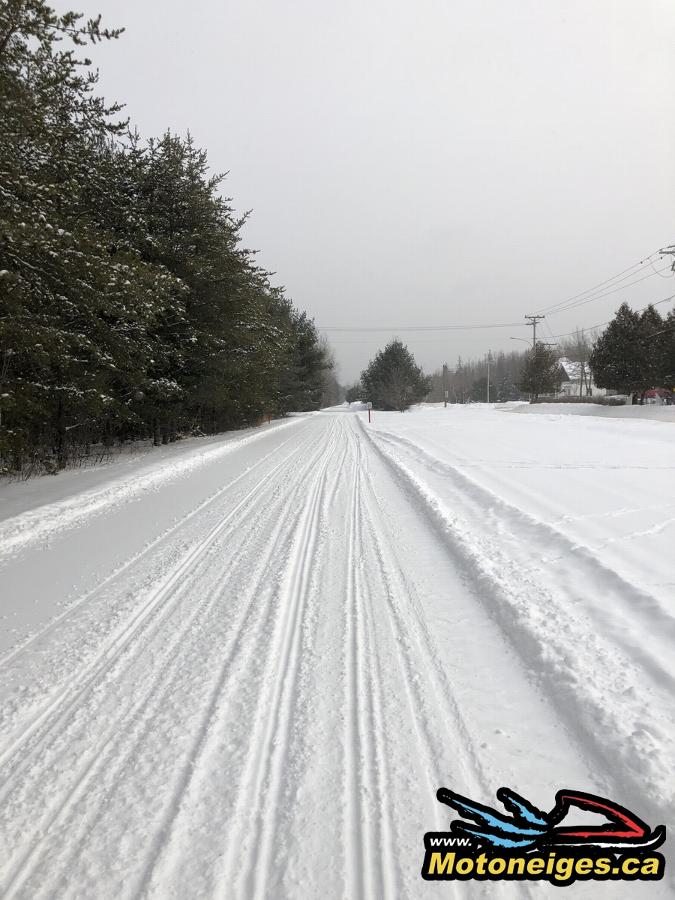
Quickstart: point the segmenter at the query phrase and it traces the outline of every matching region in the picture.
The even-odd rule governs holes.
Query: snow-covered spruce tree
[[[370,401],[376,409],[405,411],[413,404],[421,401],[429,393],[431,386],[430,380],[416,363],[412,354],[400,340],[392,340],[383,350],[379,351],[361,375],[360,383],[363,389],[362,399]]]
[[[661,355],[663,370],[662,384],[667,387],[671,388],[675,388],[675,310],[671,310],[664,319],[663,324],[659,338],[661,342]]]
[[[115,165],[123,171],[119,178],[126,189],[114,195],[112,209],[93,196],[103,222],[114,222],[119,245],[133,244],[144,259],[178,277],[186,291],[186,316],[173,323],[161,337],[174,347],[171,372],[183,391],[182,422],[210,432],[258,420],[263,412],[274,413],[316,408],[321,394],[322,376],[329,363],[313,326],[305,316],[298,314],[281,290],[271,287],[267,273],[254,264],[253,254],[241,247],[240,230],[245,218],[236,218],[228,202],[218,192],[223,177],[209,175],[206,152],[196,147],[190,136],[184,139],[169,133],[143,146],[133,134],[127,147],[117,147]],[[175,403],[156,413],[164,436],[178,421]]]
[[[642,348],[641,365],[641,375],[643,390],[662,386],[667,375],[665,355],[666,347],[666,336],[664,332],[664,321],[661,314],[650,304],[640,315],[640,333],[639,340]]]
[[[347,403],[351,404],[353,402],[359,401],[363,395],[363,389],[359,382],[347,388],[345,395],[345,399]]]
[[[286,344],[284,364],[280,369],[280,374],[277,390],[277,410],[282,414],[295,411],[319,409],[324,402],[325,386],[324,376],[332,364],[325,346],[318,338],[313,321],[303,314],[290,310],[288,318],[288,329],[285,340]]]
[[[525,393],[529,394],[532,401],[536,402],[540,394],[555,392],[559,389],[562,377],[556,352],[542,343],[538,342],[526,357],[520,380],[520,389]]]
[[[99,19],[84,24],[73,12],[59,17],[41,0],[11,0],[0,7],[0,467],[20,470],[33,461],[53,469],[64,465],[69,454],[94,442],[153,435],[156,441],[169,439],[181,428],[215,431],[256,421],[262,413],[313,407],[322,401],[318,386],[330,362],[315,332],[241,245],[239,220],[219,193],[222,178],[208,173],[206,154],[191,141],[167,133],[159,140],[144,142],[115,119],[120,107],[108,107],[94,93],[96,78],[74,54],[84,43],[118,36],[101,28]]]
[[[658,312],[651,305],[641,313],[634,311],[625,302],[619,308],[614,318],[595,343],[589,360],[596,385],[628,394],[634,392],[641,393],[653,387],[661,386],[672,373],[668,371],[670,366],[667,327]]]
[[[92,92],[96,80],[62,43],[77,44],[117,35],[101,29],[98,19],[81,26],[79,17],[71,13],[59,17],[40,0],[13,0],[0,10],[0,271],[1,398],[3,412],[0,453],[16,469],[37,454],[47,457],[51,466],[62,467],[72,444],[100,439],[113,428],[136,418],[129,402],[137,390],[145,359],[150,353],[146,324],[165,308],[180,287],[164,275],[144,265],[132,252],[112,258],[109,236],[93,222],[81,193],[87,178],[95,178],[99,147],[120,130],[109,118],[119,110],[109,109]]]

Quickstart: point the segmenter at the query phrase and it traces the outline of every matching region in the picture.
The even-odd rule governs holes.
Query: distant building
[[[606,389],[597,387],[594,383],[588,363],[575,362],[563,356],[558,362],[562,372],[562,380],[558,396],[577,397],[601,397],[607,394]]]

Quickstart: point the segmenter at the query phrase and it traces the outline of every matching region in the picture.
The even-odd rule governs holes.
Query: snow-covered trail
[[[423,454],[387,434],[366,431],[358,415],[330,410],[248,437],[181,471],[121,494],[118,486],[99,498],[73,498],[65,530],[59,530],[59,508],[13,520],[23,538],[0,557],[0,576],[15,598],[14,643],[1,658],[0,895],[25,898],[349,898],[545,896],[549,886],[427,884],[420,879],[424,831],[445,828],[452,816],[434,797],[441,785],[490,803],[500,785],[510,785],[546,809],[560,786],[599,791],[644,813],[660,811],[657,785],[650,781],[646,807],[639,802],[640,775],[625,754],[600,751],[605,731],[593,736],[544,658],[541,681],[533,676],[539,631],[523,626],[507,575],[515,572],[493,567],[509,553],[509,537],[495,528],[490,547],[472,541],[481,499]],[[636,886],[598,883],[571,887],[574,896],[636,897]],[[51,571],[53,595],[21,631],[20,606],[44,588]],[[543,618],[556,608],[530,571],[524,584]],[[88,560],[82,549],[100,543],[106,532],[118,537]],[[666,885],[641,887],[651,897],[669,896]],[[443,517],[452,502],[455,528]],[[578,636],[572,629],[567,646],[571,654]]]

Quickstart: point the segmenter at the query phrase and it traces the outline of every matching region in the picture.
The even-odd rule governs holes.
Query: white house
[[[560,389],[559,396],[578,397],[598,397],[607,395],[606,389],[597,387],[592,380],[592,374],[587,363],[575,362],[565,357],[559,358],[559,364],[564,374]]]

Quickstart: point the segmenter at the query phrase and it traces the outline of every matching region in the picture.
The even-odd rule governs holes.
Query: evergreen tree
[[[363,388],[363,399],[372,402],[375,409],[405,411],[411,404],[419,402],[428,394],[431,388],[431,381],[416,364],[413,356],[400,340],[393,340],[375,356],[361,375],[361,384]]]
[[[206,153],[191,140],[170,134],[145,142],[118,120],[119,106],[108,106],[95,94],[96,78],[75,54],[87,42],[118,37],[120,32],[103,29],[98,18],[84,23],[76,13],[59,16],[42,0],[7,0],[0,8],[0,468],[22,471],[34,462],[48,468],[61,468],[71,454],[98,442],[153,436],[156,442],[170,440],[181,430],[213,431],[258,422],[262,414],[318,407],[337,392],[330,355],[309,318],[297,311],[241,244],[242,221],[221,194],[222,176],[209,174]]]
[[[650,304],[640,315],[638,341],[641,351],[640,379],[643,391],[662,386],[666,373],[665,351],[666,347],[666,336],[664,332],[664,321],[658,311]]]
[[[653,387],[658,386],[665,375],[667,366],[664,343],[659,333],[663,328],[663,319],[651,305],[640,314],[624,303],[618,310],[613,320],[595,343],[589,360],[596,385],[628,394],[635,392],[641,393]]]
[[[314,410],[319,409],[323,403],[325,386],[324,375],[330,364],[325,346],[319,341],[313,321],[304,314],[297,314],[294,310],[289,317],[291,327],[288,333],[286,353],[279,380],[277,398],[277,411],[283,415],[291,411]]]
[[[97,148],[118,133],[121,125],[110,122],[118,107],[107,108],[92,93],[96,78],[82,72],[72,50],[59,49],[63,40],[81,43],[118,35],[101,29],[99,19],[81,26],[75,13],[58,16],[40,0],[13,0],[0,10],[0,234],[0,303],[6,315],[0,316],[0,345],[3,355],[3,429],[0,435],[0,454],[10,456],[17,467],[35,445],[48,445],[58,467],[65,463],[69,435],[96,422],[101,429],[135,418],[128,401],[135,392],[143,357],[148,351],[146,328],[180,289],[129,253],[111,259],[109,235],[95,226],[82,199],[84,183],[96,173]]]
[[[526,357],[520,381],[520,387],[522,391],[530,395],[531,400],[536,402],[540,394],[547,393],[553,393],[559,389],[562,376],[558,362],[557,354],[541,342],[537,342],[534,347]]]
[[[665,318],[663,322],[662,334],[660,335],[661,341],[661,354],[663,370],[662,377],[662,384],[671,389],[675,388],[675,310],[671,310]],[[675,394],[672,399],[675,401]]]

